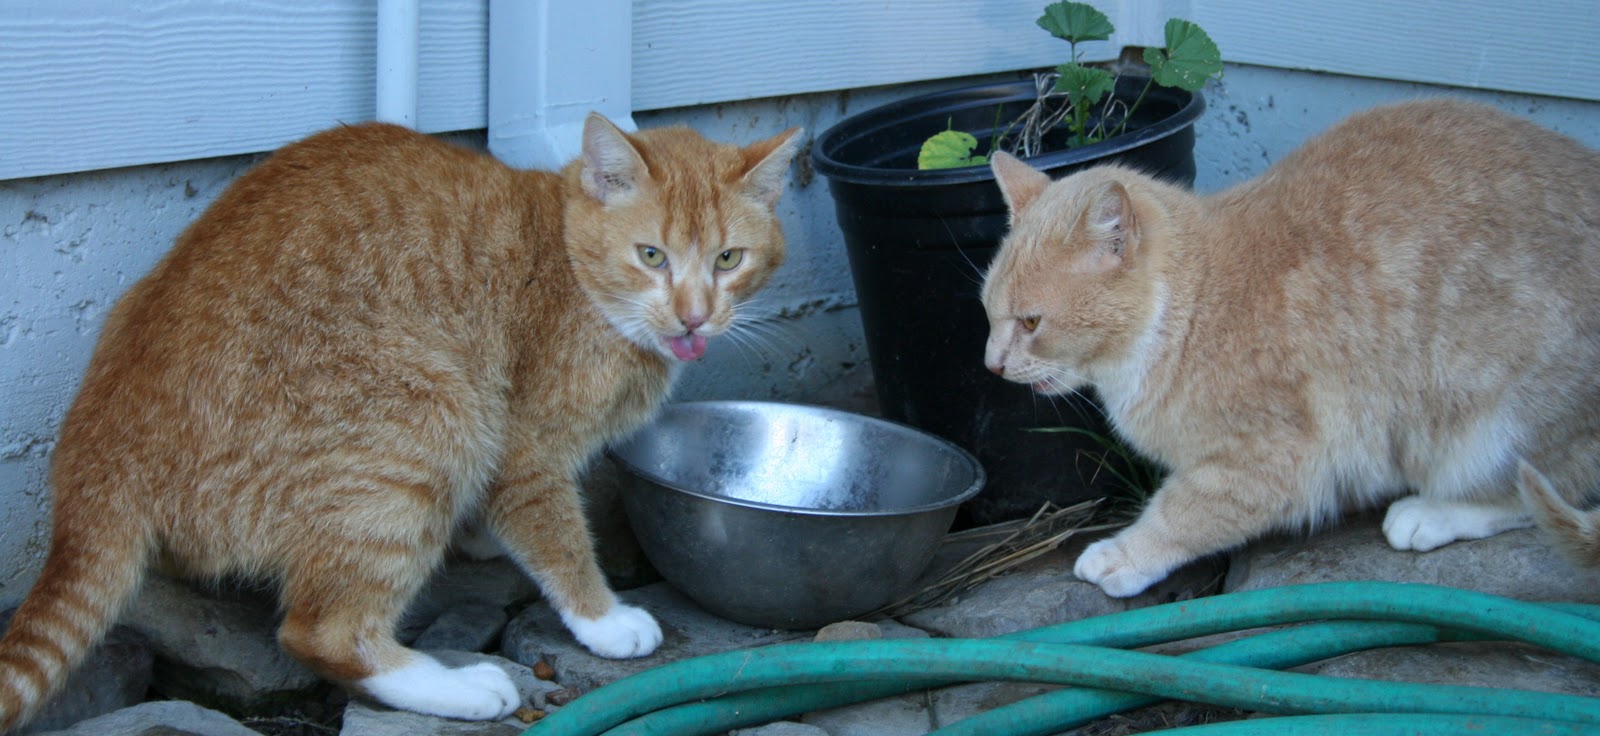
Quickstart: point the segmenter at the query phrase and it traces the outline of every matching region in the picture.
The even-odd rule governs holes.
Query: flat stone
[[[942,688],[932,692],[933,718],[939,728],[945,727],[972,716],[1058,689],[1059,686],[1034,683],[1008,682],[981,682]]]
[[[827,731],[819,727],[791,721],[780,721],[758,727],[732,730],[728,732],[728,736],[831,736]]]
[[[830,734],[920,734],[943,727],[985,711],[1054,690],[1059,686],[1030,683],[1000,682],[978,682],[961,684],[805,714],[801,721],[807,724],[820,726]],[[915,628],[893,625],[893,621],[884,621],[886,638],[928,637],[928,633]]]
[[[354,704],[347,710],[340,736],[517,736],[529,726],[513,719],[491,722],[456,721],[402,711],[385,710],[381,711]]]
[[[415,648],[480,652],[486,651],[497,642],[509,618],[504,607],[491,603],[469,600],[447,608],[420,634],[412,644]]]
[[[921,736],[938,727],[930,708],[931,697],[923,691],[900,696],[882,699],[844,707],[808,713],[801,717],[800,723],[818,727],[831,736]]]
[[[517,609],[538,598],[538,590],[530,578],[508,558],[502,556],[483,560],[461,558],[449,560],[429,581],[422,591],[409,605],[396,634],[401,641],[414,644],[416,639],[450,609],[469,605],[496,608],[503,612]]]
[[[1028,683],[1000,682],[980,682],[916,692],[883,700],[853,705],[805,714],[803,723],[819,726],[833,736],[844,734],[920,734],[950,725],[973,715],[1057,689],[1057,686]]]
[[[1600,602],[1600,573],[1574,566],[1562,558],[1538,529],[1515,530],[1484,539],[1457,542],[1423,554],[1390,548],[1381,530],[1381,514],[1355,517],[1341,526],[1311,535],[1280,535],[1262,540],[1235,553],[1224,588],[1230,592],[1323,582],[1376,580],[1437,585],[1473,590],[1530,601]],[[1296,671],[1347,678],[1530,690],[1596,697],[1600,692],[1600,665],[1517,642],[1455,642],[1421,646],[1387,648],[1358,652],[1301,667]],[[1160,648],[1173,652],[1213,645],[1260,631],[1229,633]]]
[[[502,655],[529,666],[542,659],[554,667],[559,684],[585,692],[643,670],[698,656],[808,638],[810,633],[757,628],[729,622],[709,614],[665,583],[657,583],[621,594],[625,602],[642,607],[656,617],[663,629],[664,643],[651,656],[624,660],[604,659],[591,654],[571,636],[553,609],[543,602],[533,604],[513,618],[502,637]]]
[[[225,714],[183,701],[152,701],[80,722],[69,729],[49,732],[41,736],[89,736],[161,734],[165,736],[262,736],[257,731],[251,730]]]
[[[882,634],[882,638],[893,639],[928,638],[932,635],[922,629],[910,626],[893,619],[885,619],[874,622]]]
[[[835,641],[869,640],[886,638],[883,629],[875,623],[856,621],[843,621],[827,625],[818,630],[813,640],[818,642]]]
[[[165,695],[194,701],[240,713],[257,712],[325,685],[318,677],[287,654],[276,641],[276,601],[269,595],[242,590],[204,594],[173,580],[152,576],[121,620],[148,638],[157,658],[152,685]]]
[[[1095,585],[1080,580],[1071,572],[1077,557],[1092,538],[1087,538],[1052,550],[1006,574],[984,582],[944,604],[898,617],[904,622],[939,636],[958,638],[987,638],[1101,615],[1194,598],[1211,593],[1222,574],[1221,559],[1209,558],[1185,566],[1141,595],[1128,598],[1110,598]]]
[[[1261,589],[1305,583],[1370,580],[1432,584],[1484,592],[1529,601],[1553,601],[1600,602],[1600,570],[1580,568],[1563,559],[1538,529],[1515,530],[1484,539],[1456,542],[1425,553],[1392,549],[1382,534],[1380,516],[1364,516],[1310,536],[1282,535],[1264,539],[1235,553],[1223,588],[1228,592]]]
[[[1387,648],[1355,653],[1299,668],[1301,672],[1347,678],[1527,690],[1595,697],[1600,696],[1600,664],[1552,652],[1536,646],[1512,642],[1452,642],[1422,646]]]
[[[340,736],[517,736],[530,726],[513,716],[500,721],[462,721],[398,710],[361,700],[353,700],[346,709]],[[545,710],[544,695],[557,686],[537,679],[530,668],[497,656],[466,652],[430,651],[430,655],[453,668],[490,661],[508,672],[521,694],[525,703],[538,710]]]
[[[83,661],[72,672],[63,686],[36,714],[27,726],[16,732],[20,735],[63,729],[84,720],[110,713],[137,704],[143,700],[152,678],[153,654],[147,638],[127,626],[114,626],[100,644],[88,651]],[[16,609],[0,614],[0,632],[7,628]]]

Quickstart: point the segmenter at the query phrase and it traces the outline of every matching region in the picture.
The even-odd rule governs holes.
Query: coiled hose
[[[1354,582],[1311,584],[1229,594],[1106,615],[989,639],[882,640],[786,644],[705,656],[653,668],[592,691],[529,728],[523,736],[707,734],[776,720],[790,715],[962,682],[1013,681],[1074,685],[970,717],[936,733],[1010,736],[1053,733],[1114,713],[1168,698],[1274,713],[1315,715],[1214,724],[1192,732],[1209,734],[1294,733],[1455,733],[1476,729],[1494,733],[1600,733],[1600,699],[1514,690],[1358,680],[1274,671],[1362,649],[1472,639],[1515,639],[1600,663],[1600,606],[1536,604],[1475,592],[1421,584]],[[1310,621],[1319,623],[1272,631],[1176,657],[1125,650],[1224,632]]]

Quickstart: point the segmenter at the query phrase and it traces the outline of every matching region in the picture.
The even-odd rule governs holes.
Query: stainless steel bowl
[[[766,402],[707,401],[667,405],[656,421],[613,449],[612,454],[628,472],[623,504],[646,556],[668,582],[714,614],[742,623],[771,628],[811,628],[870,612],[903,595],[926,568],[961,503],[982,490],[986,475],[972,455],[945,440],[898,424],[832,409]]]

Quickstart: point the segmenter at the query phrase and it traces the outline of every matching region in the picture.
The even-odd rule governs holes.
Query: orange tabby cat
[[[395,620],[438,563],[461,520],[479,512],[513,558],[534,578],[578,641],[604,657],[640,657],[656,649],[662,633],[648,612],[620,603],[601,577],[575,482],[598,449],[652,416],[681,366],[734,324],[738,305],[762,285],[785,256],[774,209],[799,139],[793,130],[743,149],[713,144],[682,127],[627,134],[593,114],[584,127],[582,155],[559,174],[512,170],[491,158],[396,127],[376,124],[339,128],[288,146],[232,185],[110,314],[78,398],[66,418],[54,459],[54,530],[47,565],[0,644],[0,731],[15,726],[49,695],[138,587],[150,560],[202,578],[238,572],[267,576],[281,584],[281,645],[316,672],[393,707],[464,719],[502,718],[520,704],[509,676],[491,664],[453,670],[394,641]]]
[[[1114,596],[1135,595],[1190,560],[1240,545],[1270,530],[1328,522],[1347,506],[1372,504],[1413,491],[1389,507],[1383,530],[1392,547],[1420,551],[1531,524],[1517,494],[1518,460],[1523,457],[1566,493],[1588,493],[1600,479],[1600,155],[1552,132],[1484,106],[1434,99],[1397,105],[1355,116],[1310,142],[1253,181],[1204,198],[1124,168],[1100,167],[1054,182],[1014,158],[998,155],[992,165],[1012,211],[1012,228],[985,281],[982,297],[992,324],[985,363],[1003,377],[1054,395],[1094,384],[1119,434],[1173,472],[1133,525],[1083,552],[1074,571]]]

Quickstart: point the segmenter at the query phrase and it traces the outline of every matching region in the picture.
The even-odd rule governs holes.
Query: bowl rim
[[[648,421],[632,432],[607,446],[606,454],[626,471],[662,487],[699,498],[735,506],[782,512],[800,516],[837,517],[882,517],[901,516],[955,508],[979,493],[987,483],[986,471],[972,453],[944,438],[914,427],[889,420],[830,407],[796,402],[745,400],[695,400],[664,404]],[[973,481],[959,493],[934,503],[880,510],[819,509],[774,504],[709,494],[684,487],[638,466],[623,456],[616,448],[628,443],[655,424],[663,413],[674,408],[694,408],[698,407],[780,408],[787,410],[803,410],[881,426],[896,432],[910,434],[944,447],[972,470]],[[624,484],[624,493],[629,492],[630,484]]]

